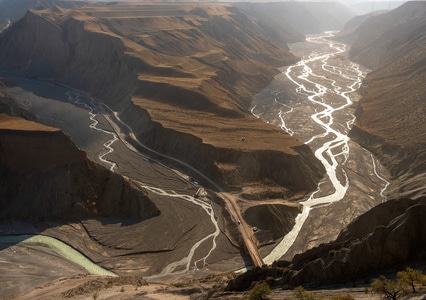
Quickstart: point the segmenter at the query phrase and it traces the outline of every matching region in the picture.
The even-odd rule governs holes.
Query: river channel
[[[334,33],[328,32],[321,35],[309,36],[305,42],[292,44],[289,51],[303,58],[296,64],[282,69],[282,73],[265,89],[254,98],[251,111],[253,115],[269,123],[280,127],[289,134],[309,145],[326,170],[326,174],[316,190],[301,202],[304,210],[297,216],[295,226],[265,258],[265,263],[269,264],[281,258],[290,259],[294,254],[302,252],[319,244],[333,240],[348,223],[367,210],[385,200],[384,190],[388,183],[386,179],[386,171],[371,154],[350,140],[347,135],[355,121],[354,112],[360,97],[357,91],[367,71],[349,60],[346,55],[347,46],[329,39]]]
[[[290,259],[294,254],[335,238],[341,229],[356,217],[386,199],[385,190],[387,183],[387,172],[372,155],[351,141],[347,135],[355,119],[354,112],[359,96],[356,91],[366,71],[346,58],[346,45],[324,39],[329,33],[324,36],[311,36],[305,42],[291,45],[291,51],[303,58],[300,62],[287,68],[265,89],[255,97],[251,111],[253,115],[284,130],[310,146],[318,159],[323,163],[327,173],[315,192],[302,201],[304,209],[298,216],[293,230],[283,238],[271,252],[262,249],[267,265],[280,258]],[[157,204],[164,213],[173,213],[173,206],[187,206],[188,214],[200,214],[200,220],[197,226],[203,229],[188,240],[179,257],[170,258],[157,253],[157,271],[150,273],[151,278],[185,274],[206,266],[210,257],[217,251],[218,240],[224,241],[211,203],[195,199],[192,195],[198,187],[189,181],[189,177],[166,167],[152,158],[142,154],[134,147],[139,141],[129,145],[129,138],[135,138],[130,128],[122,122],[114,111],[83,93],[49,82],[45,82],[10,74],[0,74],[17,84],[8,89],[27,110],[35,114],[39,122],[60,128],[68,134],[79,147],[85,150],[91,159],[102,164],[113,172],[118,172],[137,181],[140,186],[160,199]],[[137,268],[136,264],[125,268]]]
[[[103,165],[112,171],[120,173],[131,178],[145,190],[150,193],[151,197],[162,212],[163,219],[169,214],[177,214],[178,207],[188,215],[197,215],[200,220],[196,222],[198,234],[191,230],[192,237],[186,242],[179,257],[162,252],[156,254],[161,262],[157,262],[155,267],[160,268],[148,278],[155,278],[180,275],[203,268],[207,265],[210,257],[217,247],[218,238],[221,233],[215,212],[211,202],[192,197],[200,186],[178,170],[167,167],[157,159],[141,153],[135,147],[144,148],[158,157],[162,154],[150,149],[137,140],[131,128],[120,119],[117,113],[104,104],[82,92],[76,91],[53,82],[37,80],[10,73],[0,73],[1,76],[15,82],[14,86],[9,87],[9,92],[16,97],[16,101],[35,116],[38,122],[60,128],[71,137],[78,147],[86,151],[89,158]],[[144,240],[155,245],[158,237],[146,236],[141,232],[139,236],[144,236]],[[189,168],[190,166],[173,158],[162,155],[162,159],[170,159]],[[157,218],[158,228],[164,224],[161,218]],[[62,253],[70,252],[68,248],[63,247]],[[71,254],[67,259],[73,261],[75,255]],[[54,239],[46,240],[43,244],[47,245]],[[204,175],[194,170],[200,177]],[[84,248],[79,250],[84,253]],[[176,228],[182,225],[176,224]]]

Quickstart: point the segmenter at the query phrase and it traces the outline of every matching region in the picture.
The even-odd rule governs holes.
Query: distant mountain
[[[350,58],[371,69],[376,69],[392,62],[402,56],[407,55],[417,47],[421,47],[424,43],[423,39],[426,29],[426,19],[424,16],[426,8],[426,3],[418,1],[411,1],[398,8],[387,13],[370,17],[355,30],[356,38],[351,45],[350,54]]]
[[[351,44],[359,37],[359,33],[356,29],[361,25],[368,19],[371,17],[386,13],[386,11],[376,11],[374,12],[373,12],[357,16],[353,18],[346,23],[341,30],[334,35],[333,39],[336,40],[343,42],[347,44]]]
[[[235,4],[236,6],[250,14],[262,20],[267,24],[275,27],[279,31],[284,30],[289,31],[288,24],[292,28],[304,34],[311,34],[334,30],[340,30],[347,21],[356,16],[355,11],[340,3],[336,2],[297,2],[292,2],[253,3],[255,2],[246,3],[244,2]]]
[[[28,10],[32,8],[37,9],[43,9],[55,6],[66,8],[75,7],[73,6],[83,5],[88,2],[74,0],[13,0],[0,0],[0,25],[8,21],[9,20],[13,22],[18,20],[23,17]]]
[[[402,5],[406,1],[368,1],[370,2],[364,1],[366,2],[351,3],[347,5],[355,9],[360,14],[366,14],[378,11],[389,10],[394,9]]]

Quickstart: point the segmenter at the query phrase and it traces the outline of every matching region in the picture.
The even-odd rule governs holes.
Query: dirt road
[[[252,260],[255,267],[262,267],[264,264],[262,257],[261,257],[256,244],[252,229],[245,221],[242,217],[239,207],[234,196],[227,193],[223,192],[217,194],[225,201],[227,209],[235,221],[238,225],[238,229],[243,239],[246,249]]]

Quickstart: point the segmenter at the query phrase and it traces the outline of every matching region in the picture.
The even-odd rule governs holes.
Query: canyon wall
[[[295,270],[287,275],[287,280],[293,284],[310,283],[320,284],[339,281],[348,282],[359,280],[387,268],[401,264],[405,265],[424,259],[424,244],[426,240],[426,231],[424,219],[426,212],[425,197],[419,200],[403,199],[383,203],[356,219],[340,234],[336,241],[322,245],[295,256],[289,268]]]
[[[25,17],[3,33],[0,39],[0,63],[5,69],[17,70],[43,78],[51,78],[73,87],[86,91],[111,107],[133,130],[139,139],[150,148],[183,161],[202,171],[208,176],[230,188],[238,188],[248,182],[265,181],[303,191],[312,190],[324,172],[323,168],[306,146],[276,128],[266,124],[252,116],[247,112],[252,95],[268,84],[277,72],[276,68],[298,60],[287,51],[283,35],[271,35],[271,28],[260,24],[230,4],[165,5],[145,4],[113,4],[68,10],[57,7],[42,11],[29,11]]]
[[[424,17],[426,10],[426,2],[408,2],[393,11],[369,18],[356,30],[358,37],[351,46],[350,55],[356,61],[364,65],[375,69],[364,79],[360,89],[362,96],[356,112],[357,120],[349,136],[380,159],[385,166],[390,170],[393,181],[387,192],[391,198],[407,197],[412,198],[418,198],[426,194],[426,144],[425,125],[426,104],[424,96],[426,92],[426,21]]]
[[[417,200],[407,199],[393,200],[380,204],[354,220],[343,230],[335,241],[320,245],[294,257],[291,262],[283,261],[275,262],[270,268],[256,268],[238,276],[229,282],[226,290],[236,290],[241,291],[246,290],[256,282],[274,279],[276,285],[285,286],[298,286],[302,285],[317,286],[340,283],[347,284],[355,284],[360,281],[364,282],[372,279],[388,268],[394,270],[395,266],[403,268],[408,265],[424,261],[424,244],[426,240],[426,228],[424,220],[426,213],[426,197]]]
[[[84,151],[77,149],[67,136],[58,129],[46,126],[19,118],[0,114],[0,172],[1,176],[0,189],[0,219],[25,220],[43,220],[106,217],[128,217],[142,220],[158,215],[159,211],[144,192],[132,182],[88,160]]]

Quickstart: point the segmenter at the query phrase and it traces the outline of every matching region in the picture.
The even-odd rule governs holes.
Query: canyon
[[[317,157],[307,132],[315,127],[303,118],[314,113],[308,109],[294,123],[288,121],[289,112],[280,113],[277,120],[259,117],[259,105],[252,97],[272,81],[271,86],[257,95],[265,95],[281,79],[277,74],[307,61],[301,48],[306,34],[341,28],[354,14],[339,4],[326,4],[320,12],[319,5],[295,3],[248,3],[226,4],[132,3],[74,4],[54,6],[55,1],[44,1],[38,9],[32,9],[0,34],[1,111],[21,118],[2,115],[0,133],[2,181],[1,233],[6,234],[42,234],[64,241],[99,265],[124,277],[141,275],[149,281],[193,280],[251,265],[238,227],[262,229],[251,233],[264,258],[298,223],[298,216],[310,209],[313,220],[306,223],[287,255],[271,264],[279,268],[249,271],[227,284],[230,290],[247,290],[251,282],[275,276],[278,284],[318,284],[356,279],[401,262],[420,260],[424,242],[423,226],[425,186],[424,93],[424,2],[410,2],[390,12],[375,14],[333,38],[351,44],[348,54],[342,50],[326,59],[344,64],[350,59],[375,70],[363,78],[359,97],[355,92],[361,70],[351,67],[358,76],[350,91],[357,99],[349,110],[355,114],[346,121],[341,115],[318,116],[330,125],[335,117],[348,130],[350,154],[344,161],[349,166],[336,172],[336,182],[342,185],[348,169],[351,173],[351,192],[335,206],[315,207],[313,197],[322,198],[333,189],[324,179],[330,174]],[[284,100],[296,100],[309,85],[296,87],[285,82]],[[12,295],[32,288],[31,279],[22,277],[22,291],[12,285],[7,292]],[[227,205],[231,198],[241,208],[241,220],[235,218]],[[304,25],[292,13],[291,6],[305,17],[318,14]],[[16,243],[1,253],[9,258],[20,247]],[[46,274],[46,283],[56,282],[58,275]],[[75,277],[68,287],[76,286],[86,280]],[[213,293],[212,286],[198,289],[197,293]],[[228,275],[219,275],[220,287],[229,280]],[[356,177],[361,168],[371,175]],[[71,267],[68,277],[81,273]],[[334,83],[335,95],[344,92]],[[282,266],[288,267],[286,272],[277,272]],[[328,15],[331,8],[341,13]],[[354,76],[340,72],[341,78]],[[55,266],[66,266],[59,259]],[[303,126],[303,134],[294,135]],[[402,240],[404,247],[394,247]],[[346,47],[336,44],[334,50]],[[329,214],[337,216],[328,222]]]

